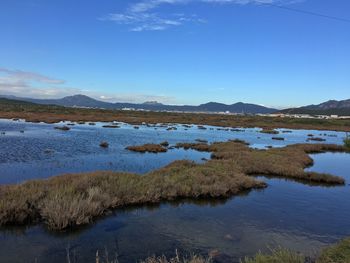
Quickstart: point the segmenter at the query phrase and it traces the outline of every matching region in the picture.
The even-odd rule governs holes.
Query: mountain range
[[[156,111],[169,111],[192,112],[222,112],[239,113],[256,114],[260,113],[264,114],[276,112],[277,109],[270,108],[259,105],[239,102],[230,105],[214,102],[205,103],[197,106],[187,105],[168,105],[156,102],[157,101],[150,101],[139,104],[133,103],[111,103],[97,100],[87,96],[78,94],[78,95],[69,96],[59,99],[41,99],[27,98],[12,96],[0,96],[5,98],[41,104],[49,104],[70,107],[86,107],[93,108],[116,109],[130,108],[140,110],[140,109]]]
[[[350,116],[350,99],[346,100],[339,100],[341,101],[334,100],[330,100],[326,102],[320,104],[314,105],[310,105],[297,108],[293,108],[287,109],[280,111],[281,113],[290,114],[300,114],[321,115],[333,115],[346,116]]]
[[[337,101],[338,100],[332,100],[316,105],[309,105],[297,108],[292,108],[281,110],[266,107],[259,105],[240,102],[229,105],[215,102],[210,102],[196,106],[190,105],[168,105],[160,103],[156,101],[148,101],[140,104],[134,103],[119,103],[121,102],[114,103],[106,102],[94,99],[85,95],[78,94],[78,95],[69,96],[59,99],[40,99],[10,96],[0,96],[4,98],[49,105],[56,105],[68,107],[84,107],[110,109],[122,109],[126,108],[138,110],[165,111],[192,112],[227,112],[234,113],[257,114],[282,113],[287,114],[299,114],[322,115],[329,115],[350,116],[350,99]]]

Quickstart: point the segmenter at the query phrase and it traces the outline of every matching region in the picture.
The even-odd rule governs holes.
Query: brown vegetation
[[[212,152],[212,159],[202,164],[198,164],[188,161],[176,161],[165,167],[143,175],[111,172],[100,172],[62,175],[45,180],[35,180],[16,185],[7,185],[0,186],[0,225],[11,224],[25,224],[38,221],[44,222],[50,229],[59,230],[89,223],[94,218],[103,214],[109,209],[131,205],[150,203],[173,200],[178,198],[227,197],[252,189],[266,187],[265,183],[248,175],[263,175],[278,176],[319,183],[338,184],[344,184],[344,179],[336,176],[304,172],[304,168],[310,165],[314,162],[307,154],[328,151],[344,151],[345,147],[334,145],[308,144],[302,144],[267,150],[258,150],[249,148],[244,142],[229,141],[224,143],[202,144],[191,144],[190,148],[206,149]]]
[[[175,148],[184,148],[186,150],[191,149],[203,152],[209,152],[210,150],[210,146],[206,143],[177,143],[175,146]]]
[[[126,149],[131,151],[143,153],[149,152],[150,153],[158,153],[167,152],[167,149],[161,145],[159,144],[143,144],[145,145],[134,146],[130,146],[126,147]]]

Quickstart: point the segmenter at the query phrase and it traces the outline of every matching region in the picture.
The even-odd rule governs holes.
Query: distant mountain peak
[[[302,114],[323,115],[349,115],[350,117],[350,99],[346,99],[348,100],[339,100],[341,101],[333,100],[329,100],[325,102],[315,105],[310,105],[297,108],[293,108],[280,111],[283,113],[296,114]]]

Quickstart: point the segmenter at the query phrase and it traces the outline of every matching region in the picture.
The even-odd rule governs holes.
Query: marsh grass
[[[179,199],[222,198],[240,194],[249,190],[267,187],[265,183],[248,175],[263,175],[278,176],[322,184],[341,185],[345,182],[343,178],[330,175],[305,172],[304,168],[313,164],[313,160],[307,154],[316,153],[327,151],[344,151],[344,147],[335,145],[311,144],[301,144],[267,150],[250,149],[244,142],[229,141],[224,143],[202,144],[191,144],[189,148],[205,150],[212,152],[212,159],[202,164],[198,164],[188,161],[176,161],[162,168],[143,175],[103,171],[91,173],[70,174],[54,177],[44,180],[35,180],[16,185],[6,185],[0,186],[0,225],[19,224],[27,224],[35,222],[43,222],[51,230],[61,230],[90,223],[93,219],[102,215],[111,209],[134,205],[157,204],[163,201],[171,201]],[[142,147],[142,151],[146,149],[152,151],[155,145]],[[156,144],[157,148],[162,146]]]
[[[136,146],[130,146],[126,147],[127,150],[137,152],[144,153],[148,152],[149,153],[162,153],[167,152],[166,144],[169,145],[167,142],[164,142],[160,144],[147,144]]]
[[[271,249],[269,253],[264,253],[258,252],[255,256],[251,257],[246,257],[239,262],[242,263],[350,263],[350,238],[347,238],[332,246],[327,248],[323,249],[318,257],[312,258],[306,257],[299,253],[286,249],[280,247],[275,249]],[[150,257],[140,263],[205,263],[214,262],[216,258],[197,256],[199,255],[192,255],[186,258],[180,257],[176,252],[176,257],[167,259],[165,256],[157,257]]]
[[[350,238],[348,238],[341,241],[337,244],[328,248],[324,249],[321,253],[320,257],[317,259],[316,263],[350,263]]]
[[[260,131],[260,133],[271,134],[275,134],[275,135],[280,133],[276,130],[270,129],[264,129]]]
[[[306,258],[302,255],[291,251],[286,249],[279,248],[277,249],[272,250],[270,254],[263,254],[259,252],[259,253],[252,258],[250,258],[246,257],[245,259],[240,262],[243,263],[304,263],[306,262]]]

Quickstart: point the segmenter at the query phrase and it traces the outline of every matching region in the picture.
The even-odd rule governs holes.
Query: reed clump
[[[130,146],[126,147],[126,149],[131,151],[143,153],[149,152],[150,153],[162,153],[167,152],[167,148],[160,144],[143,144],[145,145],[134,146]]]
[[[230,141],[221,143],[205,144],[192,144],[189,148],[206,150],[212,152],[212,159],[204,163],[200,164],[188,161],[176,161],[162,168],[143,175],[103,171],[91,173],[70,174],[58,176],[43,180],[35,180],[16,185],[0,185],[0,225],[17,224],[27,224],[35,222],[43,222],[49,229],[61,230],[90,223],[93,219],[104,214],[111,209],[133,205],[139,205],[185,198],[224,198],[241,193],[248,190],[267,187],[265,183],[248,175],[261,175],[278,176],[303,180],[307,182],[324,183],[335,185],[343,184],[345,179],[327,174],[309,173],[304,171],[305,167],[312,165],[313,161],[307,154],[328,151],[344,151],[344,146],[321,144],[301,144],[266,150],[251,149],[243,142]],[[149,149],[147,145],[145,149],[152,150],[153,145]]]

